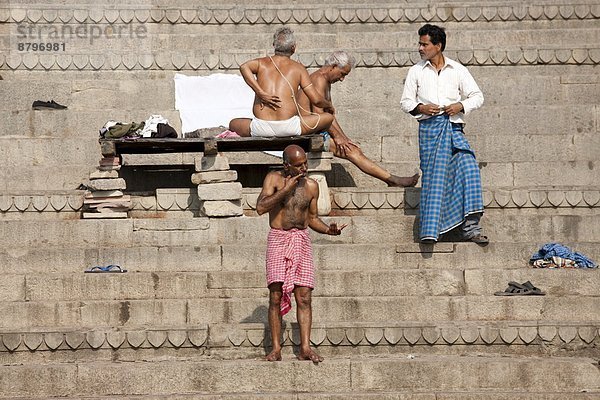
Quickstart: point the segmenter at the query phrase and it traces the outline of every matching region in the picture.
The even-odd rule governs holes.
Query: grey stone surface
[[[348,297],[314,297],[313,302],[313,316],[315,323],[350,321],[360,322],[409,321],[433,322],[464,321],[478,321],[535,320],[552,321],[559,320],[566,322],[588,321],[595,323],[600,320],[600,316],[596,310],[598,299],[591,296],[586,297],[570,296],[558,297],[548,296],[500,297],[492,295],[486,296],[422,296]],[[224,299],[189,300],[189,323],[193,324],[204,323],[236,323],[247,321],[266,307],[268,303],[267,298]],[[295,310],[289,314],[289,321],[295,321]]]
[[[219,183],[203,184],[198,186],[198,196],[201,201],[214,200],[237,200],[241,199],[242,195],[242,187],[241,183],[237,182],[228,182],[226,183]]]
[[[118,178],[119,176],[118,171],[113,170],[107,171],[100,170],[96,170],[90,174],[90,179],[101,179],[114,178]]]
[[[469,270],[465,271],[465,281],[468,294],[488,295],[497,291],[505,291],[508,282],[513,281],[521,283],[531,281],[534,285],[547,294],[559,296],[594,296],[597,292],[598,280],[600,277],[595,270],[589,270],[583,269],[571,270],[565,269],[557,270],[520,268],[511,270]]]
[[[243,215],[243,210],[240,200],[209,200],[207,201],[203,201],[201,206],[201,210],[204,215],[211,217],[226,217],[239,216]]]
[[[568,359],[557,361],[566,368],[575,369],[584,374],[578,380],[566,382],[555,379],[542,379],[538,374],[530,375],[520,373],[525,369],[529,371],[536,367],[536,359],[515,361],[501,360],[489,362],[480,362],[467,358],[450,358],[446,360],[440,360],[439,368],[432,369],[427,366],[427,357],[421,359],[409,360],[403,363],[405,368],[395,368],[385,360],[378,363],[357,365],[358,368],[352,370],[353,381],[360,387],[374,390],[397,389],[401,387],[410,388],[419,376],[427,382],[420,381],[426,386],[438,388],[442,390],[463,390],[469,388],[477,388],[481,389],[495,387],[499,382],[498,377],[502,377],[502,383],[511,388],[525,387],[529,390],[570,391],[574,388],[582,388],[596,380],[595,372],[586,371],[585,363],[577,364]],[[471,381],[471,377],[477,377],[476,382]],[[440,366],[446,364],[446,369]]]
[[[107,190],[122,190],[126,189],[126,181],[122,178],[114,178],[110,179],[95,179],[90,181],[89,188],[94,191]]]
[[[600,380],[596,367],[599,321],[596,271],[530,269],[526,261],[544,242],[558,241],[599,260],[598,122],[600,117],[597,38],[600,9],[593,1],[540,4],[450,1],[444,4],[396,4],[381,1],[322,4],[314,0],[293,6],[274,1],[188,3],[138,0],[102,9],[85,0],[75,8],[46,1],[15,0],[0,8],[0,89],[5,96],[0,108],[0,155],[8,164],[0,173],[0,314],[0,397],[38,398],[125,397],[154,398],[324,398],[455,399],[596,398]],[[79,220],[84,192],[73,190],[87,181],[118,177],[98,170],[98,129],[109,119],[141,122],[153,114],[163,114],[179,132],[181,125],[173,94],[175,73],[204,76],[217,72],[236,73],[241,62],[270,52],[270,39],[275,25],[288,24],[296,31],[299,45],[298,60],[314,70],[332,48],[345,48],[357,56],[356,70],[331,88],[339,123],[367,156],[397,175],[410,175],[418,164],[417,123],[398,108],[407,69],[418,60],[416,29],[425,22],[442,23],[450,33],[446,55],[467,65],[485,94],[485,106],[467,116],[466,134],[481,166],[486,212],[482,224],[493,242],[484,249],[469,243],[441,243],[426,249],[416,243],[419,189],[390,190],[345,160],[334,158],[328,181],[359,188],[331,190],[332,215],[324,220],[350,224],[341,236],[329,237],[311,233],[318,281],[314,294],[313,344],[328,356],[324,365],[292,362],[292,346],[298,342],[295,308],[286,318],[284,362],[279,365],[263,363],[268,292],[263,278],[268,216],[253,217],[257,193],[244,194],[242,203],[214,200],[215,212],[235,208],[238,218],[203,218],[198,192],[166,188],[150,193],[132,193],[130,220]],[[65,52],[16,52],[16,26],[23,23],[50,26],[144,26],[146,39],[69,38]],[[234,160],[220,156],[200,159],[198,154],[163,154],[164,160],[175,165],[196,165],[197,172],[227,171]],[[548,293],[545,297],[493,297],[511,280],[529,280]],[[111,263],[128,268],[127,274],[83,274],[84,268]],[[35,99],[56,101],[69,107],[62,111],[32,111],[31,104]],[[131,166],[153,163],[145,155],[133,156],[123,162]]]
[[[46,274],[28,275],[26,287],[28,300],[34,301],[55,300],[71,300],[84,299],[89,300],[120,299],[124,298],[135,300],[152,298],[163,299],[171,299],[193,297],[203,297],[207,295],[207,273],[133,273],[129,273],[106,276],[102,274],[78,274],[74,275],[54,274]]]
[[[133,369],[125,363],[108,363],[102,361],[72,365],[54,365],[46,368],[42,376],[47,384],[47,395],[64,396],[74,393],[82,393],[87,396],[120,395],[133,395],[139,393],[151,393],[155,396],[176,394],[212,392],[216,395],[225,392],[250,395],[259,386],[266,395],[306,390],[307,385],[325,393],[345,394],[355,389],[379,392],[411,390],[420,385],[427,385],[431,390],[451,392],[470,389],[489,390],[502,390],[508,386],[522,390],[535,391],[553,390],[566,396],[595,384],[598,380],[597,371],[590,367],[591,361],[583,358],[579,359],[556,358],[550,362],[553,368],[564,370],[565,379],[553,379],[541,373],[532,375],[520,373],[541,368],[538,358],[518,360],[494,357],[423,356],[412,360],[399,357],[388,356],[380,359],[366,359],[348,360],[340,358],[332,358],[318,368],[310,364],[286,361],[277,366],[255,360],[233,361],[165,361],[161,363],[136,363]],[[2,366],[3,371],[11,377],[10,381],[24,381],[26,376],[34,376],[42,371],[30,366]],[[38,396],[42,393],[30,393],[23,385],[14,385],[15,394]],[[73,382],[68,386],[51,384],[58,376]],[[285,379],[277,380],[268,379],[275,366]],[[422,395],[415,397],[392,397],[404,399],[423,399]],[[102,378],[90,379],[102,369]],[[164,379],[147,379],[159,375]],[[471,373],[460,374],[466,370]]]
[[[229,170],[229,164],[227,156],[217,155],[215,156],[205,156],[197,157],[195,163],[195,167],[197,172],[206,171],[224,171]]]
[[[215,183],[222,182],[228,182],[237,181],[237,171],[228,170],[230,171],[210,171],[200,172],[192,174],[192,183],[197,184]]]
[[[122,154],[122,165],[127,166],[152,165],[183,165],[183,153],[166,153],[162,154]]]

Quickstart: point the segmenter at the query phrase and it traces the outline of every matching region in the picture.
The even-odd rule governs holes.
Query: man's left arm
[[[479,108],[483,105],[484,99],[483,94],[472,76],[466,67],[461,69],[460,80],[460,85],[459,90],[461,95],[464,99],[460,102],[462,105],[464,114],[467,114],[474,110]]]
[[[484,100],[483,95],[477,84],[465,66],[458,71],[459,93],[462,99],[458,102],[449,105],[444,107],[443,111],[450,116],[460,113],[464,113],[465,115],[478,108],[480,108]]]
[[[308,213],[308,226],[315,231],[319,233],[331,235],[340,235],[342,230],[348,225],[344,224],[338,227],[337,223],[333,222],[328,225],[319,218],[317,214],[317,200],[319,196],[319,192],[318,185],[315,181],[312,181],[308,189],[309,193],[312,197],[310,203]]]
[[[341,153],[344,155],[352,150],[351,149],[350,146],[354,146],[358,148],[360,147],[353,142],[352,142],[343,131],[336,118],[335,115],[329,131]],[[314,88],[321,96],[325,97],[325,93],[329,90],[327,82],[323,79],[312,79],[312,76],[311,79]],[[318,107],[313,105],[312,109],[314,112],[321,113],[325,111]]]

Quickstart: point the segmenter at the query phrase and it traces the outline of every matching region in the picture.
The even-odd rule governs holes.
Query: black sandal
[[[532,294],[530,289],[523,285],[516,282],[509,282],[508,287],[503,291],[495,292],[494,295],[499,296],[519,296],[528,295]]]
[[[489,239],[487,236],[480,234],[464,239],[467,241],[473,242],[480,245],[485,245],[489,244]]]
[[[533,285],[530,281],[528,281],[522,284],[522,285],[531,291],[531,295],[545,295],[546,293],[541,290]]]

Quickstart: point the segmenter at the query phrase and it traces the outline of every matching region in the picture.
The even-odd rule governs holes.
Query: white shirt
[[[457,102],[461,102],[465,111],[450,117],[451,122],[464,123],[464,115],[480,107],[484,100],[482,93],[469,71],[461,64],[444,56],[445,64],[439,74],[429,60],[421,61],[410,68],[407,75],[401,100],[401,109],[409,114],[419,104],[435,104],[443,107]],[[414,116],[419,120],[430,118],[430,115],[418,114]]]

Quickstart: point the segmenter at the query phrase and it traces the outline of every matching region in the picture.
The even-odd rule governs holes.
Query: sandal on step
[[[530,289],[516,282],[509,282],[508,287],[503,291],[499,291],[494,293],[494,295],[499,296],[519,296],[528,295],[532,294]]]
[[[531,295],[545,295],[545,292],[536,287],[529,281],[526,282],[522,284],[522,285],[531,291]]]
[[[118,265],[109,265],[107,266],[95,266],[84,271],[86,273],[123,273],[127,272],[127,270],[122,268]]]
[[[489,239],[487,236],[480,234],[470,237],[465,239],[465,241],[469,241],[475,243],[479,245],[485,245],[489,244]]]

